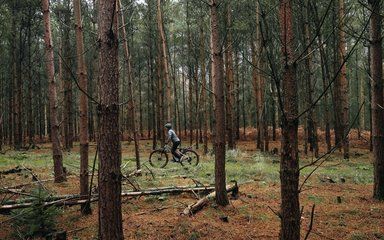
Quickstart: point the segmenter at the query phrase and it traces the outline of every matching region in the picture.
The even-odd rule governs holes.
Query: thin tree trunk
[[[29,13],[30,17],[28,21],[27,37],[28,49],[28,54],[27,58],[28,62],[28,83],[27,98],[28,104],[27,102],[28,107],[27,118],[28,143],[29,147],[35,148],[34,147],[34,141],[35,127],[33,123],[34,116],[33,115],[33,83],[32,72],[33,68],[32,63],[32,36],[31,29],[32,25],[31,20],[33,14],[34,14],[30,8]]]
[[[260,7],[258,1],[256,4],[256,26],[255,35],[256,33],[255,39],[253,43],[252,50],[252,61],[253,67],[252,71],[253,81],[253,85],[256,101],[256,130],[257,128],[256,146],[257,148],[263,150],[265,149],[265,135],[264,131],[266,123],[266,115],[264,115],[264,80],[260,72],[262,66],[261,61],[262,63],[262,50],[260,23]]]
[[[325,138],[327,147],[327,151],[330,151],[332,146],[331,141],[330,125],[329,114],[329,103],[328,105],[329,94],[327,90],[324,94],[323,104],[324,106],[324,117],[323,119],[325,127]],[[324,48],[323,44],[320,44],[319,48],[321,65],[322,77],[323,89],[325,90],[330,80],[330,74],[328,64],[327,55]],[[310,8],[312,10],[314,18],[315,18],[316,27],[319,28],[320,26],[320,22],[317,9],[316,2],[309,2]],[[320,31],[317,37],[319,42],[322,43],[323,41],[322,35]]]
[[[122,224],[121,199],[121,180],[122,176],[120,167],[121,163],[121,147],[119,127],[119,77],[118,54],[118,45],[119,41],[118,34],[118,28],[116,7],[117,1],[99,0],[98,30],[99,56],[99,104],[98,108],[99,120],[99,132],[98,136],[99,158],[99,173],[98,177],[99,189],[99,203],[98,207],[99,213],[99,240],[119,240],[124,238]]]
[[[200,60],[201,72],[202,92],[202,106],[201,108],[203,112],[202,114],[203,116],[203,153],[206,154],[208,153],[208,118],[207,97],[207,92],[206,87],[207,89],[206,78],[206,69],[205,58],[204,37],[204,32],[202,24],[200,27]]]
[[[133,86],[133,76],[130,58],[130,52],[127,40],[127,36],[125,28],[124,14],[123,13],[121,4],[121,0],[118,0],[119,11],[121,15],[121,23],[123,34],[123,41],[124,47],[125,61],[127,66],[128,76],[128,106],[129,114],[131,115],[132,123],[132,128],[131,130],[133,134],[133,138],[135,147],[136,167],[137,171],[141,169],[140,156],[139,152],[138,133],[136,126],[137,126],[137,122],[135,106]]]
[[[44,23],[44,28],[45,36],[44,34],[45,49],[47,69],[49,92],[50,119],[51,131],[52,150],[54,163],[54,174],[56,183],[66,181],[66,177],[63,168],[63,157],[60,144],[59,133],[59,126],[57,118],[57,97],[55,81],[54,58],[53,45],[52,41],[50,15],[49,4],[49,0],[42,0],[42,7]]]
[[[165,114],[166,109],[164,109],[164,101],[165,103],[164,96],[164,79],[160,76],[162,76],[162,72],[161,59],[159,55],[158,60],[156,67],[157,75],[157,86],[155,86],[155,89],[157,89],[157,119],[157,123],[156,121],[157,127],[157,138],[161,140],[161,145],[163,145],[165,141],[164,137],[165,133],[165,131],[161,123],[164,123],[168,121],[165,118],[166,112]]]
[[[370,59],[371,57],[372,89],[372,135],[374,172],[374,182],[373,197],[377,199],[384,199],[384,120],[384,111],[383,107],[384,105],[383,82],[383,74],[382,63],[383,65],[382,52],[381,21],[382,19],[381,14],[381,0],[370,0],[368,1],[372,14],[370,21],[370,38],[371,52]]]
[[[362,81],[359,77],[358,70],[360,70],[356,67],[355,71],[356,73],[356,80],[358,85],[357,89],[358,99],[358,107],[359,109],[361,105],[361,110],[359,114],[358,121],[358,129],[359,139],[361,138],[361,134],[365,129],[365,103],[364,98],[365,86],[364,88],[365,81]],[[356,51],[356,66],[358,66],[358,60],[360,56],[358,51]]]
[[[194,126],[195,130],[195,145],[196,149],[199,149],[199,139],[200,121],[200,110],[199,112],[200,104],[199,88],[198,79],[198,62],[197,60],[195,65],[194,72],[194,83],[195,101],[196,101],[195,108],[195,114],[194,116],[195,122]]]
[[[224,94],[223,64],[222,53],[220,48],[219,25],[218,9],[220,2],[219,0],[211,0],[210,5],[210,9],[211,43],[212,69],[212,79],[214,94],[215,117],[216,121],[215,142],[215,180],[216,202],[218,205],[225,206],[229,204],[226,188],[225,155],[225,117]]]
[[[192,61],[192,55],[193,57],[192,48],[192,34],[190,28],[191,23],[190,22],[190,10],[189,3],[187,0],[186,8],[186,12],[187,32],[187,40],[188,38],[187,46],[187,50],[188,54],[187,58],[188,76],[188,84],[189,88],[188,92],[189,114],[188,118],[189,130],[189,140],[191,146],[193,143],[194,117],[193,114],[193,83],[192,78],[193,80],[194,69]]]
[[[306,143],[308,139],[310,146],[310,151],[315,153],[315,157],[318,158],[318,151],[317,126],[313,108],[312,103],[313,102],[312,97],[314,91],[314,87],[312,85],[312,66],[311,49],[312,49],[309,45],[311,44],[310,40],[311,38],[310,34],[309,17],[309,0],[306,0],[304,4],[304,35],[306,51],[307,56],[305,60],[306,78],[307,100],[307,105],[310,109],[307,114],[307,136]]]
[[[235,133],[234,129],[235,125],[234,123],[235,119],[234,108],[235,101],[234,92],[234,69],[233,71],[234,66],[233,61],[232,32],[231,27],[232,29],[232,24],[231,7],[229,2],[226,7],[226,19],[225,17],[226,23],[227,32],[226,43],[225,59],[226,67],[226,107],[226,126],[228,142],[228,149],[236,149],[235,138]]]
[[[344,159],[349,159],[349,140],[348,136],[349,122],[349,114],[348,91],[348,81],[346,76],[347,72],[346,64],[344,60],[346,55],[346,44],[344,28],[344,0],[339,0],[339,26],[338,24],[339,34],[338,59],[341,70],[337,79],[337,87],[335,90],[337,91],[336,110],[336,115],[340,116],[339,118],[340,122],[340,126],[339,135],[342,146]]]
[[[63,117],[64,131],[64,145],[65,149],[69,150],[73,148],[74,129],[73,112],[73,108],[72,104],[73,100],[71,72],[72,70],[71,52],[70,37],[70,31],[66,28],[71,25],[71,17],[70,2],[69,0],[65,0],[62,12],[63,12],[62,19],[63,17],[63,22],[62,27],[66,29],[63,30],[63,51],[62,58],[64,68],[62,77],[63,85],[64,97],[63,101],[64,105]]]
[[[88,194],[89,190],[88,185],[89,185],[88,180],[89,175],[88,164],[89,145],[88,128],[88,100],[86,94],[88,89],[87,84],[87,72],[84,55],[85,53],[84,49],[83,34],[83,27],[81,21],[81,4],[80,0],[74,0],[73,4],[74,6],[75,25],[77,58],[77,62],[79,85],[81,89],[80,94],[79,106],[80,128],[80,191],[80,195],[85,196]],[[81,212],[84,214],[90,214],[91,212],[90,204],[81,204]]]
[[[161,67],[163,71],[161,77],[165,83],[166,87],[166,99],[164,109],[165,107],[165,118],[166,122],[171,122],[173,117],[172,112],[173,105],[172,104],[171,91],[171,87],[169,73],[169,63],[168,58],[166,41],[165,32],[163,25],[163,20],[161,8],[161,0],[157,0],[157,21],[160,40],[160,56],[161,60],[160,61]]]
[[[20,105],[21,97],[21,84],[20,73],[18,67],[19,63],[18,65],[19,60],[17,55],[17,44],[16,46],[17,40],[16,31],[15,29],[13,36],[12,51],[12,73],[13,87],[12,91],[14,92],[13,96],[13,105],[11,109],[13,109],[13,131],[14,149],[16,150],[20,150],[21,148],[21,131],[20,127],[21,119],[21,108],[20,110],[21,103]],[[16,23],[12,24],[16,27]],[[14,17],[12,21],[15,21]],[[21,36],[19,36],[20,40]],[[19,32],[21,31],[20,29]],[[21,48],[21,43],[20,46]]]
[[[298,108],[297,83],[296,78],[296,64],[294,61],[294,32],[293,17],[292,0],[280,0],[279,14],[280,20],[280,26],[282,49],[281,48],[284,63],[283,80],[283,91],[282,95],[283,99],[282,134],[282,148],[280,168],[281,192],[281,225],[280,240],[296,240],[300,239],[300,210],[298,186],[299,180],[299,167],[298,144],[298,118],[297,120]]]

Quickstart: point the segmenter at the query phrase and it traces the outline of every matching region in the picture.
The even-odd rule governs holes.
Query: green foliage
[[[316,204],[318,204],[322,202],[324,200],[320,197],[315,195],[309,195],[308,198],[308,200]]]
[[[12,218],[13,235],[19,239],[28,239],[36,237],[44,237],[54,232],[56,229],[57,218],[61,212],[59,209],[54,206],[45,206],[44,203],[49,197],[47,193],[43,189],[39,188],[32,193],[36,199],[32,202],[32,206],[27,208],[15,210],[11,212]]]
[[[199,233],[195,231],[193,231],[189,237],[188,239],[191,240],[195,240],[199,239]]]

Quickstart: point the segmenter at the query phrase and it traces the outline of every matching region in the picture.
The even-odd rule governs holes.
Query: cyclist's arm
[[[168,131],[168,137],[165,142],[165,144],[168,144],[170,141],[172,137],[172,135],[171,131]]]

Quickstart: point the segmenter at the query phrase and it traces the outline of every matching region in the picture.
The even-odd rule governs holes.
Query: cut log
[[[185,208],[181,214],[182,215],[187,216],[191,216],[200,210],[206,205],[208,204],[210,200],[215,198],[216,194],[215,190],[214,192],[212,192],[203,198],[199,199],[196,203],[192,204]],[[236,196],[238,193],[238,186],[236,182],[233,186],[227,185],[226,190],[228,192],[232,192],[232,196]]]

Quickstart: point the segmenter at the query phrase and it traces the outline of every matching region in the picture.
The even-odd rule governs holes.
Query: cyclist
[[[172,125],[171,123],[167,123],[166,122],[165,127],[168,131],[168,137],[165,143],[166,144],[168,144],[169,141],[172,141],[173,145],[172,144],[171,152],[175,161],[179,161],[181,157],[181,153],[180,155],[178,151],[177,152],[177,147],[179,146],[181,142],[180,140],[173,129],[172,130]]]

